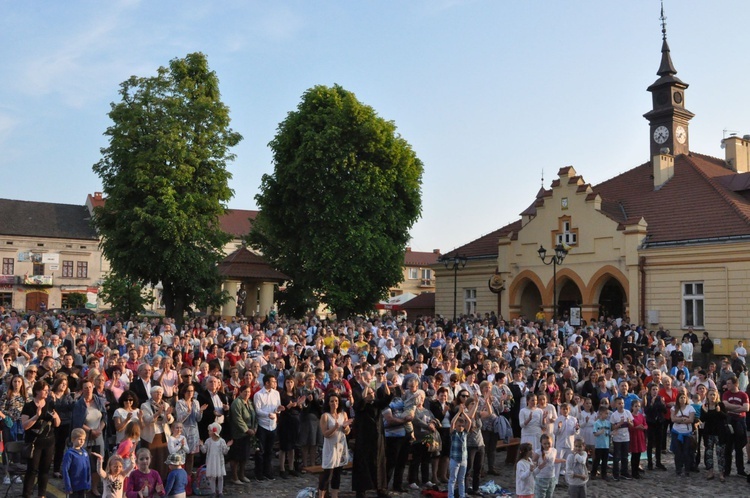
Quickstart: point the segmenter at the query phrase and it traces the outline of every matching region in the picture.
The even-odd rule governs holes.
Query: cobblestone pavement
[[[710,481],[705,478],[705,469],[699,474],[691,472],[690,477],[676,477],[674,470],[672,455],[666,454],[663,459],[668,471],[644,471],[644,479],[617,482],[596,480],[590,481],[588,485],[588,497],[593,498],[615,497],[662,498],[678,497],[682,498],[735,497],[750,498],[750,486],[744,478],[731,474],[723,484],[716,478]],[[317,487],[317,475],[304,474],[300,477],[284,479],[278,477],[273,481],[255,482],[244,485],[225,484],[224,494],[225,498],[244,496],[268,498],[295,498],[300,490],[306,487]],[[504,458],[501,453],[498,457],[499,475],[483,477],[481,484],[491,479],[503,487],[513,491],[515,486],[515,478],[513,465],[503,465]],[[342,477],[340,498],[352,498],[356,495],[351,490],[351,471],[346,471]],[[420,491],[410,490],[406,492],[400,493],[391,492],[394,498],[415,498],[421,496]],[[568,497],[568,491],[566,487],[558,485],[554,494],[555,498]],[[52,479],[51,483],[59,490],[62,486],[60,479]],[[13,491],[19,491],[11,495],[20,496],[20,486],[15,486]],[[368,492],[368,498],[375,498],[375,492]],[[250,461],[248,475],[252,475],[252,463]],[[62,493],[53,492],[55,496],[66,496]]]

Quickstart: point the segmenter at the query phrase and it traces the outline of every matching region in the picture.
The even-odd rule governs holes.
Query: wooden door
[[[30,292],[26,294],[26,308],[25,308],[27,312],[32,311],[37,312],[41,310],[40,306],[43,302],[46,310],[48,307],[48,301],[49,295],[43,292]]]

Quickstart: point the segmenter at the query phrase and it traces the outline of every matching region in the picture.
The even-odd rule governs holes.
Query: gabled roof
[[[252,222],[256,217],[259,211],[255,210],[250,210],[230,209],[219,219],[221,228],[223,231],[237,238],[241,238],[248,234],[252,225]]]
[[[421,294],[420,294],[406,302],[401,305],[401,310],[418,309],[435,309],[435,292],[426,292]]]
[[[286,275],[272,268],[262,257],[255,254],[245,247],[241,247],[229,255],[220,262],[218,266],[220,275],[232,278],[254,278],[269,281],[277,281],[281,282],[290,279]]]
[[[409,248],[407,248],[404,257],[404,266],[409,267],[427,267],[436,263],[440,257],[440,252],[437,250],[430,252],[413,251]]]
[[[501,228],[479,238],[447,253],[443,256],[448,258],[456,256],[464,256],[468,258],[474,258],[497,257],[498,253],[498,239],[507,235],[513,232],[517,232],[523,227],[520,219]]]
[[[86,206],[53,203],[0,199],[0,233],[1,235],[91,240],[97,241],[98,237],[90,222],[90,216]]]
[[[723,160],[695,153],[675,156],[674,176],[658,189],[654,189],[652,165],[649,161],[594,187],[593,191],[602,197],[602,213],[624,225],[635,223],[642,218],[647,221],[649,243],[683,242],[703,239],[750,236],[750,201],[726,186],[734,184],[733,178],[741,176],[726,167]],[[744,178],[735,181],[741,184]]]

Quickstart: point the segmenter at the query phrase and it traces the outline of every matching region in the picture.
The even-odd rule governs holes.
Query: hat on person
[[[220,424],[219,424],[215,422],[208,426],[209,433],[212,434],[220,434],[222,428]]]
[[[165,463],[167,465],[177,466],[181,466],[184,465],[184,458],[182,454],[180,453],[175,453],[169,455]]]

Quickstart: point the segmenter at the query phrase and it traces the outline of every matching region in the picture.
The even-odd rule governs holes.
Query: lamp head
[[[541,244],[538,250],[538,253],[541,260],[544,261],[544,260],[546,256],[546,250]]]

